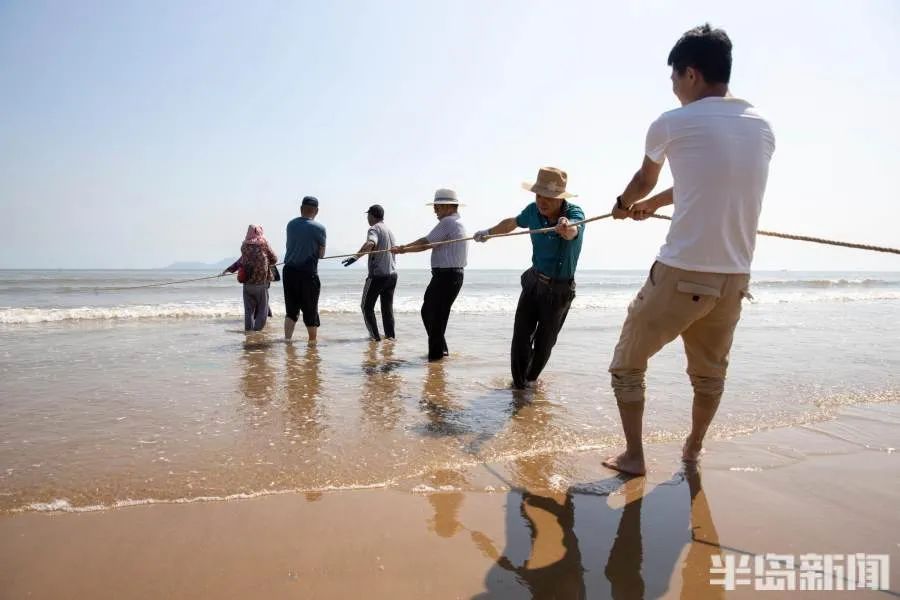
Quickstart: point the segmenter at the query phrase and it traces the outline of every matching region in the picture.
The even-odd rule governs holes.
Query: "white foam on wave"
[[[793,279],[754,279],[751,283],[752,287],[763,288],[813,288],[817,289],[830,288],[863,288],[884,287],[895,288],[900,287],[900,281],[866,278],[849,279],[843,278],[833,278],[831,279],[805,279],[801,280]]]
[[[102,511],[113,509],[156,504],[186,504],[240,500],[246,500],[268,496],[298,493],[345,491],[386,488],[393,484],[392,480],[368,484],[329,485],[310,488],[294,488],[278,490],[270,490],[266,489],[254,492],[244,492],[221,496],[201,496],[185,498],[165,499],[148,498],[144,499],[122,499],[106,504],[75,506],[66,498],[55,499],[48,502],[34,502],[12,510],[16,513],[27,512],[50,512],[83,513]]]
[[[0,308],[0,324],[22,324],[90,320],[122,320],[164,318],[218,318],[242,315],[242,309],[236,305],[226,304],[169,303],[153,305],[123,305],[107,307],[48,308]]]
[[[443,493],[460,491],[462,489],[451,485],[431,486],[424,484],[420,484],[413,487],[410,491],[413,493],[425,494],[436,493]]]
[[[0,307],[0,324],[31,324],[55,322],[156,319],[191,319],[234,318],[243,316],[242,305],[236,300],[232,301],[121,305],[96,307],[88,306],[69,308],[26,308]],[[900,292],[881,289],[865,290],[828,289],[755,291],[755,303],[761,304],[884,301],[900,301]],[[513,314],[519,298],[517,294],[462,295],[453,306],[454,312],[477,314]],[[575,299],[572,310],[623,309],[632,299],[633,293],[619,291],[610,293],[582,292]],[[323,298],[319,311],[326,314],[357,314],[360,310],[358,298],[343,297]],[[421,296],[395,297],[394,310],[398,313],[419,313],[422,301]],[[284,314],[284,304],[275,300],[271,305],[275,314]]]

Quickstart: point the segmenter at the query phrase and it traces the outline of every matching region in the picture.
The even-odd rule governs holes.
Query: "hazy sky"
[[[320,220],[328,227],[329,253],[354,251],[364,240],[366,206],[383,203],[387,222],[403,243],[425,234],[435,222],[427,203],[436,187],[455,186],[466,205],[461,212],[470,233],[516,213],[534,197],[519,188],[543,164],[567,169],[571,188],[588,215],[605,214],[642,160],[646,127],[660,113],[678,105],[668,82],[667,52],[684,30],[707,21],[726,29],[734,42],[733,94],[753,102],[773,122],[778,140],[760,226],[766,229],[900,247],[900,197],[894,177],[900,167],[900,1],[625,2],[423,1],[398,2],[193,2],[0,0],[0,207],[6,223],[0,242],[0,268],[160,267],[177,260],[215,261],[236,254],[248,223],[261,223],[279,256],[284,252],[284,224],[298,212],[298,198],[309,193],[321,198]],[[666,223],[602,222],[588,226],[580,268],[646,268],[664,239]],[[900,257],[759,238],[755,269],[900,269]],[[471,247],[470,267],[526,267],[530,252],[526,237]],[[401,266],[420,266],[428,257],[403,256]],[[667,167],[659,189],[671,182]]]

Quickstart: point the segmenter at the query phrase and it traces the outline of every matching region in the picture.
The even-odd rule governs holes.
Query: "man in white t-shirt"
[[[679,335],[683,340],[694,394],[691,431],[683,447],[683,458],[688,464],[698,461],[704,437],[722,396],[734,330],[740,316],[742,299],[747,295],[758,220],[775,142],[771,127],[749,102],[731,96],[728,89],[732,59],[732,43],[725,32],[706,25],[685,32],[668,56],[674,92],[683,106],[662,114],[648,129],[644,162],[613,207],[613,218],[644,219],[661,207],[675,204],[670,230],[645,283],[631,304],[609,369],[626,439],[626,451],[603,462],[606,466],[630,474],[643,475],[646,471],[641,437],[645,387],[644,376],[649,358]],[[665,160],[669,160],[674,186],[642,201],[654,188]]]

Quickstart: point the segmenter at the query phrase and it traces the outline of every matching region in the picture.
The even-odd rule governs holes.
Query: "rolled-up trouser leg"
[[[645,369],[617,369],[611,371],[611,383],[614,394],[619,405],[634,406],[643,406],[645,399]]]
[[[694,392],[694,403],[707,409],[715,409],[718,405],[724,391],[724,385],[725,381],[724,377],[706,377],[690,375],[690,379]]]
[[[695,323],[702,319],[716,307],[716,297],[725,280],[725,275],[688,272],[655,262],[644,285],[629,306],[628,310],[609,370],[612,375],[612,386],[619,404],[641,404],[644,400],[644,375],[649,359],[667,344],[680,335],[687,335]],[[687,362],[691,363],[691,354],[689,350]]]
[[[687,371],[694,389],[694,403],[703,408],[715,410],[723,394],[730,353],[736,326],[740,318],[742,300],[749,284],[749,276],[740,274],[731,274],[726,276],[721,289],[721,296],[712,311],[691,324],[681,335],[684,345],[688,366]]]

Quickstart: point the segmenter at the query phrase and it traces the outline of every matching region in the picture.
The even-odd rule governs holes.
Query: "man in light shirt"
[[[432,205],[439,222],[427,235],[410,243],[392,248],[393,253],[419,252],[431,249],[432,278],[426,290],[421,311],[421,315],[428,337],[428,361],[438,361],[449,354],[445,333],[452,306],[463,285],[464,269],[467,263],[467,252],[468,242],[445,243],[433,246],[435,243],[461,239],[467,237],[465,229],[458,213],[459,202],[455,191],[448,189],[438,189],[435,193]]]
[[[675,204],[670,230],[645,283],[630,306],[609,370],[626,440],[626,451],[603,462],[606,466],[628,474],[643,475],[646,471],[641,437],[645,387],[644,376],[649,358],[679,335],[683,340],[693,390],[692,429],[684,444],[683,459],[687,464],[698,461],[704,438],[722,396],[734,330],[740,316],[742,298],[747,297],[757,226],[775,142],[771,126],[749,102],[731,96],[728,89],[732,60],[732,43],[725,32],[706,25],[687,31],[674,46],[668,57],[674,93],[683,106],[662,114],[648,129],[644,162],[613,207],[613,217],[644,219],[661,207]],[[674,182],[673,187],[642,201],[654,188],[665,160],[669,160]]]
[[[347,258],[341,262],[345,267],[349,267],[364,253],[368,253],[368,276],[365,282],[361,303],[365,323],[371,339],[375,341],[381,341],[374,309],[376,301],[380,301],[385,338],[395,341],[395,332],[393,308],[393,299],[398,280],[395,256],[388,251],[396,244],[393,234],[384,222],[384,208],[380,205],[376,204],[369,207],[366,213],[369,226],[365,242],[356,255]]]

